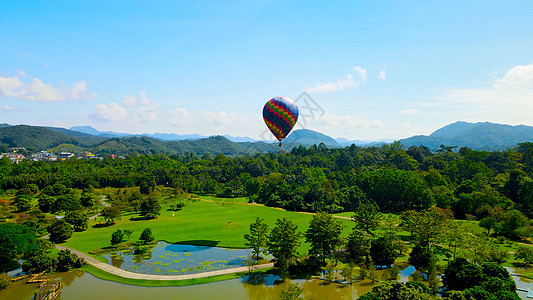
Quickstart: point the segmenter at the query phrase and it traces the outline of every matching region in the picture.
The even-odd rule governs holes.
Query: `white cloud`
[[[181,133],[197,133],[205,135],[222,134],[226,134],[244,136],[249,136],[253,138],[260,139],[260,132],[266,128],[263,122],[260,118],[246,116],[235,113],[223,111],[208,111],[190,112],[183,108],[176,108],[168,112],[168,124],[176,128]]]
[[[498,89],[526,89],[533,90],[533,64],[528,65],[519,65],[514,67],[507,71],[503,78],[500,79],[496,79],[493,86]]]
[[[97,93],[93,93],[89,95],[87,95],[86,86],[86,82],[82,81],[80,82],[75,83],[74,87],[70,90],[68,98],[78,100],[85,100],[92,99],[98,97]]]
[[[355,77],[351,73],[347,74],[344,78],[341,78],[334,82],[324,83],[319,83],[312,87],[306,89],[306,92],[313,93],[335,92],[336,91],[352,88],[357,88],[360,84],[364,83],[368,79],[367,75],[367,71],[358,66],[357,66],[352,69],[357,73],[357,77]]]
[[[153,101],[147,97],[146,92],[141,91],[139,97],[128,95],[122,97],[122,103],[112,102],[108,104],[102,103],[95,106],[95,111],[88,116],[91,119],[103,122],[113,122],[120,121],[120,124],[115,124],[130,131],[135,128],[139,128],[141,125],[158,120],[158,112],[159,104]]]
[[[467,121],[487,121],[511,124],[526,124],[533,125],[533,119],[531,113],[533,109],[533,64],[528,65],[518,65],[508,70],[503,77],[494,79],[487,87],[481,88],[452,89],[445,93],[436,97],[436,101],[441,101],[443,105],[439,107],[439,113],[447,113],[453,116],[454,119],[459,119]]]
[[[123,120],[127,117],[127,112],[125,108],[114,102],[107,104],[102,103],[95,105],[96,111],[89,116],[91,118],[95,120],[107,122],[111,122]]]
[[[7,105],[4,105],[2,108],[3,111],[8,111],[12,112],[19,111],[29,111],[29,109],[25,108],[20,108]]]
[[[355,72],[359,74],[360,80],[363,84],[368,79],[367,74],[367,70],[363,69],[359,66],[352,67]]]
[[[147,98],[146,93],[145,91],[141,91],[140,94],[140,99],[142,103],[146,105],[150,105],[152,103],[150,99]]]
[[[190,118],[190,114],[186,109],[182,108],[176,108],[172,110],[169,113],[170,118],[169,123],[174,126],[179,126],[187,124],[188,121],[189,123]]]
[[[377,78],[382,80],[386,80],[386,71],[384,70],[382,71],[380,71],[377,77]]]
[[[28,77],[28,75],[24,72],[21,70],[17,70],[19,69],[15,70],[17,73],[19,77]]]
[[[400,114],[411,115],[421,114],[422,112],[420,110],[411,108],[409,109],[405,109],[401,111],[400,110]]]
[[[310,120],[305,128],[317,131],[330,136],[335,137],[360,138],[364,137],[365,139],[370,133],[368,132],[375,132],[376,130],[380,130],[386,126],[381,120],[374,120],[364,115],[338,115],[327,112],[320,117]],[[296,127],[301,128],[304,126],[298,122]]]
[[[84,81],[75,83],[73,88],[69,89],[62,86],[56,86],[42,82],[39,78],[34,78],[29,82],[22,81],[17,77],[4,77],[0,76],[0,96],[8,98],[14,98],[32,101],[55,102],[69,100],[87,100],[97,97],[97,94],[93,93],[89,95],[86,90],[86,85]],[[19,70],[18,72],[20,77],[28,77],[25,73]]]
[[[123,98],[122,105],[125,106],[131,107],[136,105],[137,103],[137,98],[133,96],[127,95],[128,96],[123,96]]]
[[[132,96],[126,96],[127,104],[131,104],[134,103],[133,106],[139,103],[143,106],[136,109],[132,112],[132,117],[141,123],[145,123],[149,121],[153,121],[157,119],[157,112],[159,104],[155,102],[148,98],[145,91],[141,91],[138,99]],[[131,99],[135,99],[135,101],[131,101]]]
[[[374,120],[370,119],[366,116],[348,115],[337,115],[330,113],[326,112],[321,116],[315,119],[310,122],[310,126],[326,127],[351,128],[380,128],[384,126],[383,122],[379,120]]]

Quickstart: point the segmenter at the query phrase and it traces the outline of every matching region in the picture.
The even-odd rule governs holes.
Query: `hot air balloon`
[[[286,97],[274,97],[266,103],[263,109],[263,118],[267,126],[280,143],[279,144],[280,148],[283,144],[281,142],[290,132],[296,123],[298,118],[299,112],[297,107],[292,100]]]

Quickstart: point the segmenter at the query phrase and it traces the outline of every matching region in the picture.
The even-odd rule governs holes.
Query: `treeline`
[[[202,193],[228,197],[249,196],[252,201],[291,210],[336,212],[351,211],[363,200],[375,201],[382,212],[401,212],[405,210],[420,210],[435,206],[452,210],[456,218],[470,218],[501,217],[501,212],[514,210],[531,218],[533,211],[533,143],[524,143],[515,148],[500,152],[475,151],[467,148],[454,152],[452,147],[442,146],[438,152],[433,153],[423,146],[413,146],[405,149],[397,142],[390,145],[365,148],[353,146],[341,149],[329,149],[323,145],[306,148],[301,146],[286,152],[263,154],[230,158],[220,154],[214,157],[207,154],[201,157],[192,154],[169,156],[163,154],[132,156],[125,159],[83,160],[72,159],[64,162],[51,163],[26,161],[19,164],[10,164],[6,157],[0,161],[0,189],[20,189],[34,183],[40,190],[59,182],[68,188],[155,186],[177,187],[188,193]]]

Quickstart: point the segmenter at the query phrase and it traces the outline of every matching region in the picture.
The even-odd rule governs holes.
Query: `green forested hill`
[[[258,153],[257,150],[241,144],[229,141],[226,137],[214,136],[204,139],[194,140],[172,141],[168,142],[145,137],[111,138],[91,148],[92,151],[101,155],[119,154],[124,155],[151,154],[161,153],[168,154],[175,154],[194,153],[198,155],[222,153],[226,155],[242,155],[247,153],[252,154]]]
[[[474,123],[462,122],[455,122],[439,129],[428,136],[415,136],[405,139],[399,141],[406,146],[416,146],[423,145],[433,150],[437,150],[441,144],[448,146],[466,147],[477,150],[484,150],[488,151],[503,150],[515,146],[520,143],[529,142],[533,141],[533,127],[521,125],[515,126],[485,122]]]
[[[277,143],[255,142],[234,142],[222,136],[214,136],[207,138],[191,140],[167,141],[144,136],[135,136],[108,138],[56,127],[43,127],[23,125],[10,126],[6,124],[0,127],[0,143],[9,147],[24,147],[31,151],[48,150],[62,144],[68,144],[76,146],[83,150],[91,151],[98,155],[103,156],[112,154],[121,155],[130,155],[162,153],[170,155],[175,154],[194,153],[200,156],[207,154],[223,154],[231,156],[248,154],[267,153],[282,151],[291,151],[294,147],[316,145],[323,143],[330,148],[341,147],[335,140],[328,136],[311,130],[296,130],[283,141],[284,146],[280,149]],[[474,150],[498,151],[513,147],[520,143],[533,141],[533,127],[527,126],[514,126],[490,123],[478,123],[456,122],[437,130],[428,136],[414,136],[400,141],[404,147],[424,145],[433,151],[439,150],[440,145],[450,146],[467,147]]]
[[[198,155],[211,154],[215,155],[220,153],[231,156],[279,151],[277,144],[272,144],[261,142],[254,143],[248,142],[239,143],[233,142],[222,136],[214,136],[207,138],[195,140],[165,141],[143,136],[137,136],[117,138],[106,138],[61,128],[44,127],[23,125],[0,127],[0,143],[12,147],[24,147],[31,151],[47,150],[62,145],[73,145],[82,150],[91,151],[100,156],[106,156],[111,154],[122,155],[154,154],[159,153],[171,155],[175,154],[194,153]],[[292,149],[285,146],[285,150]]]
[[[70,136],[54,130],[42,127],[23,125],[15,125],[17,126],[0,127],[0,142],[10,147],[24,147],[32,151],[43,150],[55,147],[61,144],[72,144],[78,146],[87,147],[91,145],[91,141]]]

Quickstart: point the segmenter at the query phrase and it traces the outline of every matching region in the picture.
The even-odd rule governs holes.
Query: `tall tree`
[[[114,224],[116,219],[120,220],[121,214],[121,210],[116,206],[112,205],[112,206],[104,208],[101,213],[101,216],[105,218],[107,223],[110,224]]]
[[[265,250],[267,244],[269,229],[268,225],[264,223],[262,218],[258,217],[255,222],[250,225],[250,234],[245,234],[244,237],[247,241],[244,245],[247,247],[253,248],[252,249],[257,261],[258,259],[259,261],[261,253]]]
[[[379,228],[380,221],[383,216],[379,208],[375,202],[371,201],[364,201],[359,203],[356,209],[352,218],[355,223],[355,228],[367,232],[368,234],[372,234],[372,231]]]
[[[68,212],[65,218],[68,223],[74,226],[75,231],[81,231],[86,229],[88,225],[88,217],[81,211],[78,210],[74,211]]]
[[[303,234],[297,230],[297,225],[287,218],[277,219],[275,227],[272,230],[267,243],[267,247],[270,253],[276,258],[275,265],[279,272],[283,280],[288,276],[288,269],[291,264],[297,257],[297,250],[300,245],[300,238]]]
[[[385,266],[389,266],[393,264],[395,259],[399,256],[399,254],[390,237],[388,236],[384,236],[373,239],[370,252],[370,254],[375,265]]]
[[[68,223],[67,223],[65,219],[60,219],[55,221],[47,228],[47,229],[50,235],[49,239],[50,239],[51,242],[56,243],[64,242],[72,236],[74,230],[73,226]]]
[[[147,200],[141,203],[140,210],[141,208],[141,212],[140,214],[146,218],[155,218],[160,214],[161,206],[158,201],[156,197],[152,195],[150,195]]]
[[[150,228],[145,228],[142,232],[140,238],[140,240],[147,244],[155,240],[155,237],[153,236],[152,229]]]
[[[113,245],[116,245],[122,243],[124,239],[124,234],[122,230],[119,229],[112,233],[110,242],[112,246]]]
[[[416,243],[423,246],[430,246],[435,245],[442,241],[445,236],[444,234],[448,228],[453,219],[453,213],[449,210],[437,208],[433,208],[425,210],[419,212],[411,211],[408,213],[402,215],[401,222],[401,226],[406,230],[412,232]]]
[[[0,273],[8,271],[16,268],[19,264],[14,260],[18,256],[37,250],[36,239],[36,235],[31,229],[24,225],[20,225],[11,223],[0,224]]]
[[[356,262],[363,262],[365,259],[368,263],[370,260],[370,250],[372,239],[372,235],[365,232],[357,229],[353,229],[348,237],[347,243],[347,247],[351,255],[351,258]]]
[[[325,261],[327,256],[343,243],[343,239],[340,237],[343,227],[339,219],[333,217],[329,214],[322,212],[320,212],[313,216],[308,229],[305,233],[306,242],[311,243],[310,255],[319,256],[321,257],[322,264],[325,265]]]

